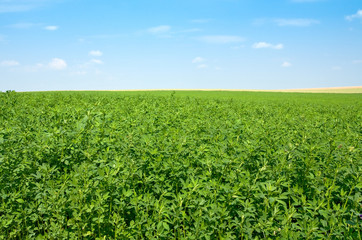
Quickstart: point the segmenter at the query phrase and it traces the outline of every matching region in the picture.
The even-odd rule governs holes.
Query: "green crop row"
[[[362,95],[237,93],[220,95],[179,92],[145,93],[86,93],[82,92],[28,93],[0,93],[0,239],[361,239],[362,219],[362,156],[361,151]]]

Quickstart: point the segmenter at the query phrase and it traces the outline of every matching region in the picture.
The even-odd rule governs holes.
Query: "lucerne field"
[[[196,91],[108,92],[8,92],[0,94],[0,239],[361,239],[362,219],[362,156],[361,152],[362,94],[352,94]]]

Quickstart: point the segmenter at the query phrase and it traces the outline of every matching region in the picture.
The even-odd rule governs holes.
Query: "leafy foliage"
[[[145,93],[72,93],[68,92],[48,93],[16,93],[12,92],[0,93],[0,239],[247,239],[361,239],[362,220],[359,216],[362,212],[361,95],[236,93],[218,96],[179,92]]]

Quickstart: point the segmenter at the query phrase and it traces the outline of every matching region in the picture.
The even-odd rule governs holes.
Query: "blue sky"
[[[362,0],[179,0],[127,0],[117,1],[70,0],[0,0],[0,90],[32,91],[37,90],[97,90],[120,89],[279,89],[354,86],[362,86]]]

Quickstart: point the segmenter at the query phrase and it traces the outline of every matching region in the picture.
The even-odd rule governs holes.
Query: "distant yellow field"
[[[87,92],[92,91],[111,91],[130,92],[134,92],[157,91],[204,91],[208,91],[212,92],[215,91],[238,92],[285,92],[308,93],[362,93],[362,86],[355,86],[353,87],[341,87],[321,88],[317,88],[295,89],[284,89],[272,90],[250,89],[131,89],[125,90],[127,89],[109,90],[54,90],[57,92],[63,92],[72,91],[76,92],[83,91]]]
[[[319,88],[297,89],[290,89],[268,90],[246,89],[144,89],[124,90],[110,90],[113,91],[243,91],[264,92],[289,92],[310,93],[362,93],[362,86],[356,86],[352,87],[339,87],[323,88]]]
[[[318,88],[302,89],[298,89],[280,90],[275,90],[273,91],[282,92],[297,92],[316,93],[362,93],[362,86],[357,86],[353,87],[341,87],[323,88]]]

